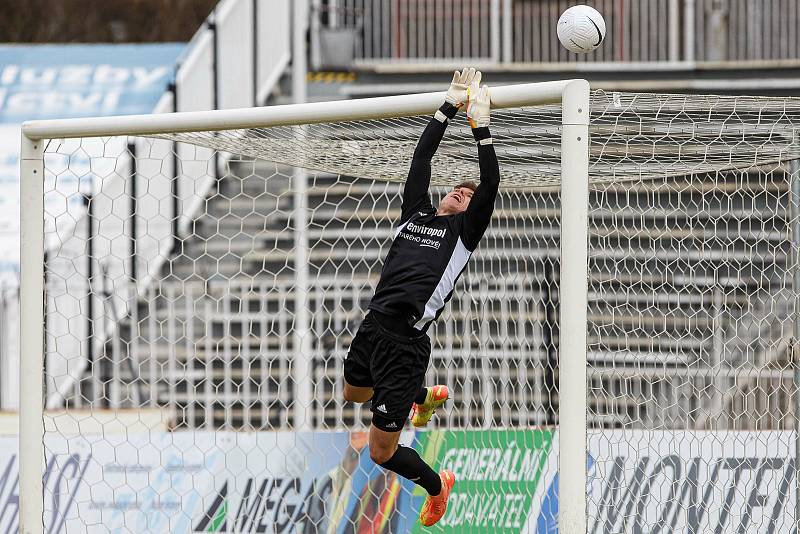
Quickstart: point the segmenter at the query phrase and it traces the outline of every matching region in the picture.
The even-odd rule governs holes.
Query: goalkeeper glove
[[[467,102],[467,95],[470,84],[475,83],[480,83],[482,74],[474,68],[465,68],[461,71],[454,71],[453,79],[445,97],[446,102],[454,106],[459,108]]]
[[[473,82],[468,89],[467,117],[472,128],[488,127],[490,123],[490,92],[487,84],[480,87],[477,83]]]

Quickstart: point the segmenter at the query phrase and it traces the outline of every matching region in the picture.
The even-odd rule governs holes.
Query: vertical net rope
[[[46,150],[47,383],[45,522],[73,532],[236,532],[423,532],[415,520],[423,496],[412,484],[374,466],[365,447],[370,410],[342,400],[344,356],[366,310],[399,217],[400,196],[410,157],[427,117],[229,131],[180,133],[144,138],[50,140]],[[795,522],[794,459],[798,389],[794,352],[797,201],[791,190],[798,177],[795,125],[800,122],[800,101],[789,99],[598,93],[592,95],[589,244],[589,532],[791,531]],[[405,430],[402,439],[438,469],[449,467],[460,477],[442,532],[552,532],[557,519],[558,348],[560,279],[560,106],[493,111],[491,126],[503,179],[493,221],[443,314],[430,330],[433,352],[426,382],[450,385],[452,399],[424,431]],[[449,129],[433,162],[433,204],[453,184],[478,175],[476,149],[462,116]],[[307,227],[296,229],[294,189],[299,167],[307,173]],[[309,283],[305,297],[298,300],[295,252],[300,238],[307,242]],[[298,340],[297,302],[306,302],[309,340]],[[309,375],[298,377],[296,357],[310,358]],[[299,413],[309,413],[310,430],[297,431]],[[298,408],[299,391],[311,390],[311,405]]]

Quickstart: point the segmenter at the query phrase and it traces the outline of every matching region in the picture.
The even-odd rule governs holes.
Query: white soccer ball
[[[606,33],[605,21],[600,13],[592,7],[584,5],[576,5],[563,12],[558,21],[557,28],[557,35],[562,45],[569,50],[576,53],[587,53],[598,48],[603,41]]]

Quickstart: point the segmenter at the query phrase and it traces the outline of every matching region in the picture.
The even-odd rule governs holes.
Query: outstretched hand
[[[482,76],[481,72],[472,67],[468,68],[466,67],[461,71],[455,70],[452,81],[446,96],[445,100],[452,105],[461,108],[467,102],[468,96],[468,89],[472,83],[479,84]]]
[[[488,127],[490,123],[490,111],[491,107],[489,86],[485,85],[479,87],[478,83],[473,81],[467,91],[468,98],[467,109],[467,114],[468,120],[472,128]]]

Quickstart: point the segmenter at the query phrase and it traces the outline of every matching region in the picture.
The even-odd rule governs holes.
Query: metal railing
[[[70,405],[78,409],[87,405],[109,409],[159,407],[168,410],[171,427],[237,430],[291,429],[298,385],[292,378],[295,289],[293,279],[274,281],[159,282],[144,290],[124,327],[115,329]],[[589,401],[591,427],[776,429],[793,427],[790,410],[770,420],[769,405],[789,406],[793,369],[786,364],[787,344],[782,340],[773,351],[746,363],[730,361],[730,355],[712,358],[717,338],[727,347],[737,344],[725,319],[732,309],[716,298],[699,312],[716,318],[696,347],[651,354],[661,365],[648,365],[646,354],[631,350],[629,362],[597,328],[608,321],[594,301],[590,306],[590,367],[588,373],[593,393]],[[445,424],[452,426],[461,420],[477,427],[554,424],[558,397],[549,350],[557,344],[548,334],[548,283],[530,275],[491,281],[479,276],[459,285],[458,296],[430,331],[433,348],[427,383],[449,383],[457,390]],[[311,367],[315,395],[309,408],[315,428],[348,428],[363,421],[367,410],[343,401],[343,359],[374,291],[374,279],[318,278],[308,289],[309,312],[312,320]],[[488,338],[490,324],[509,334],[498,339]],[[483,323],[480,339],[471,333],[469,324]],[[658,340],[672,341],[673,332],[665,332]],[[516,294],[515,306],[500,305]],[[772,339],[783,339],[780,332],[773,333]],[[678,365],[682,353],[688,362]]]
[[[555,29],[558,18],[567,7],[580,3],[576,0],[314,0],[312,19],[312,64],[315,68],[344,67],[374,62],[414,62],[470,60],[488,63],[618,62],[623,63],[660,62],[800,60],[800,4],[794,0],[773,0],[769,2],[754,2],[743,0],[597,0],[589,3],[601,12],[606,22],[607,31],[604,45],[590,54],[578,55],[567,52],[558,42]]]

